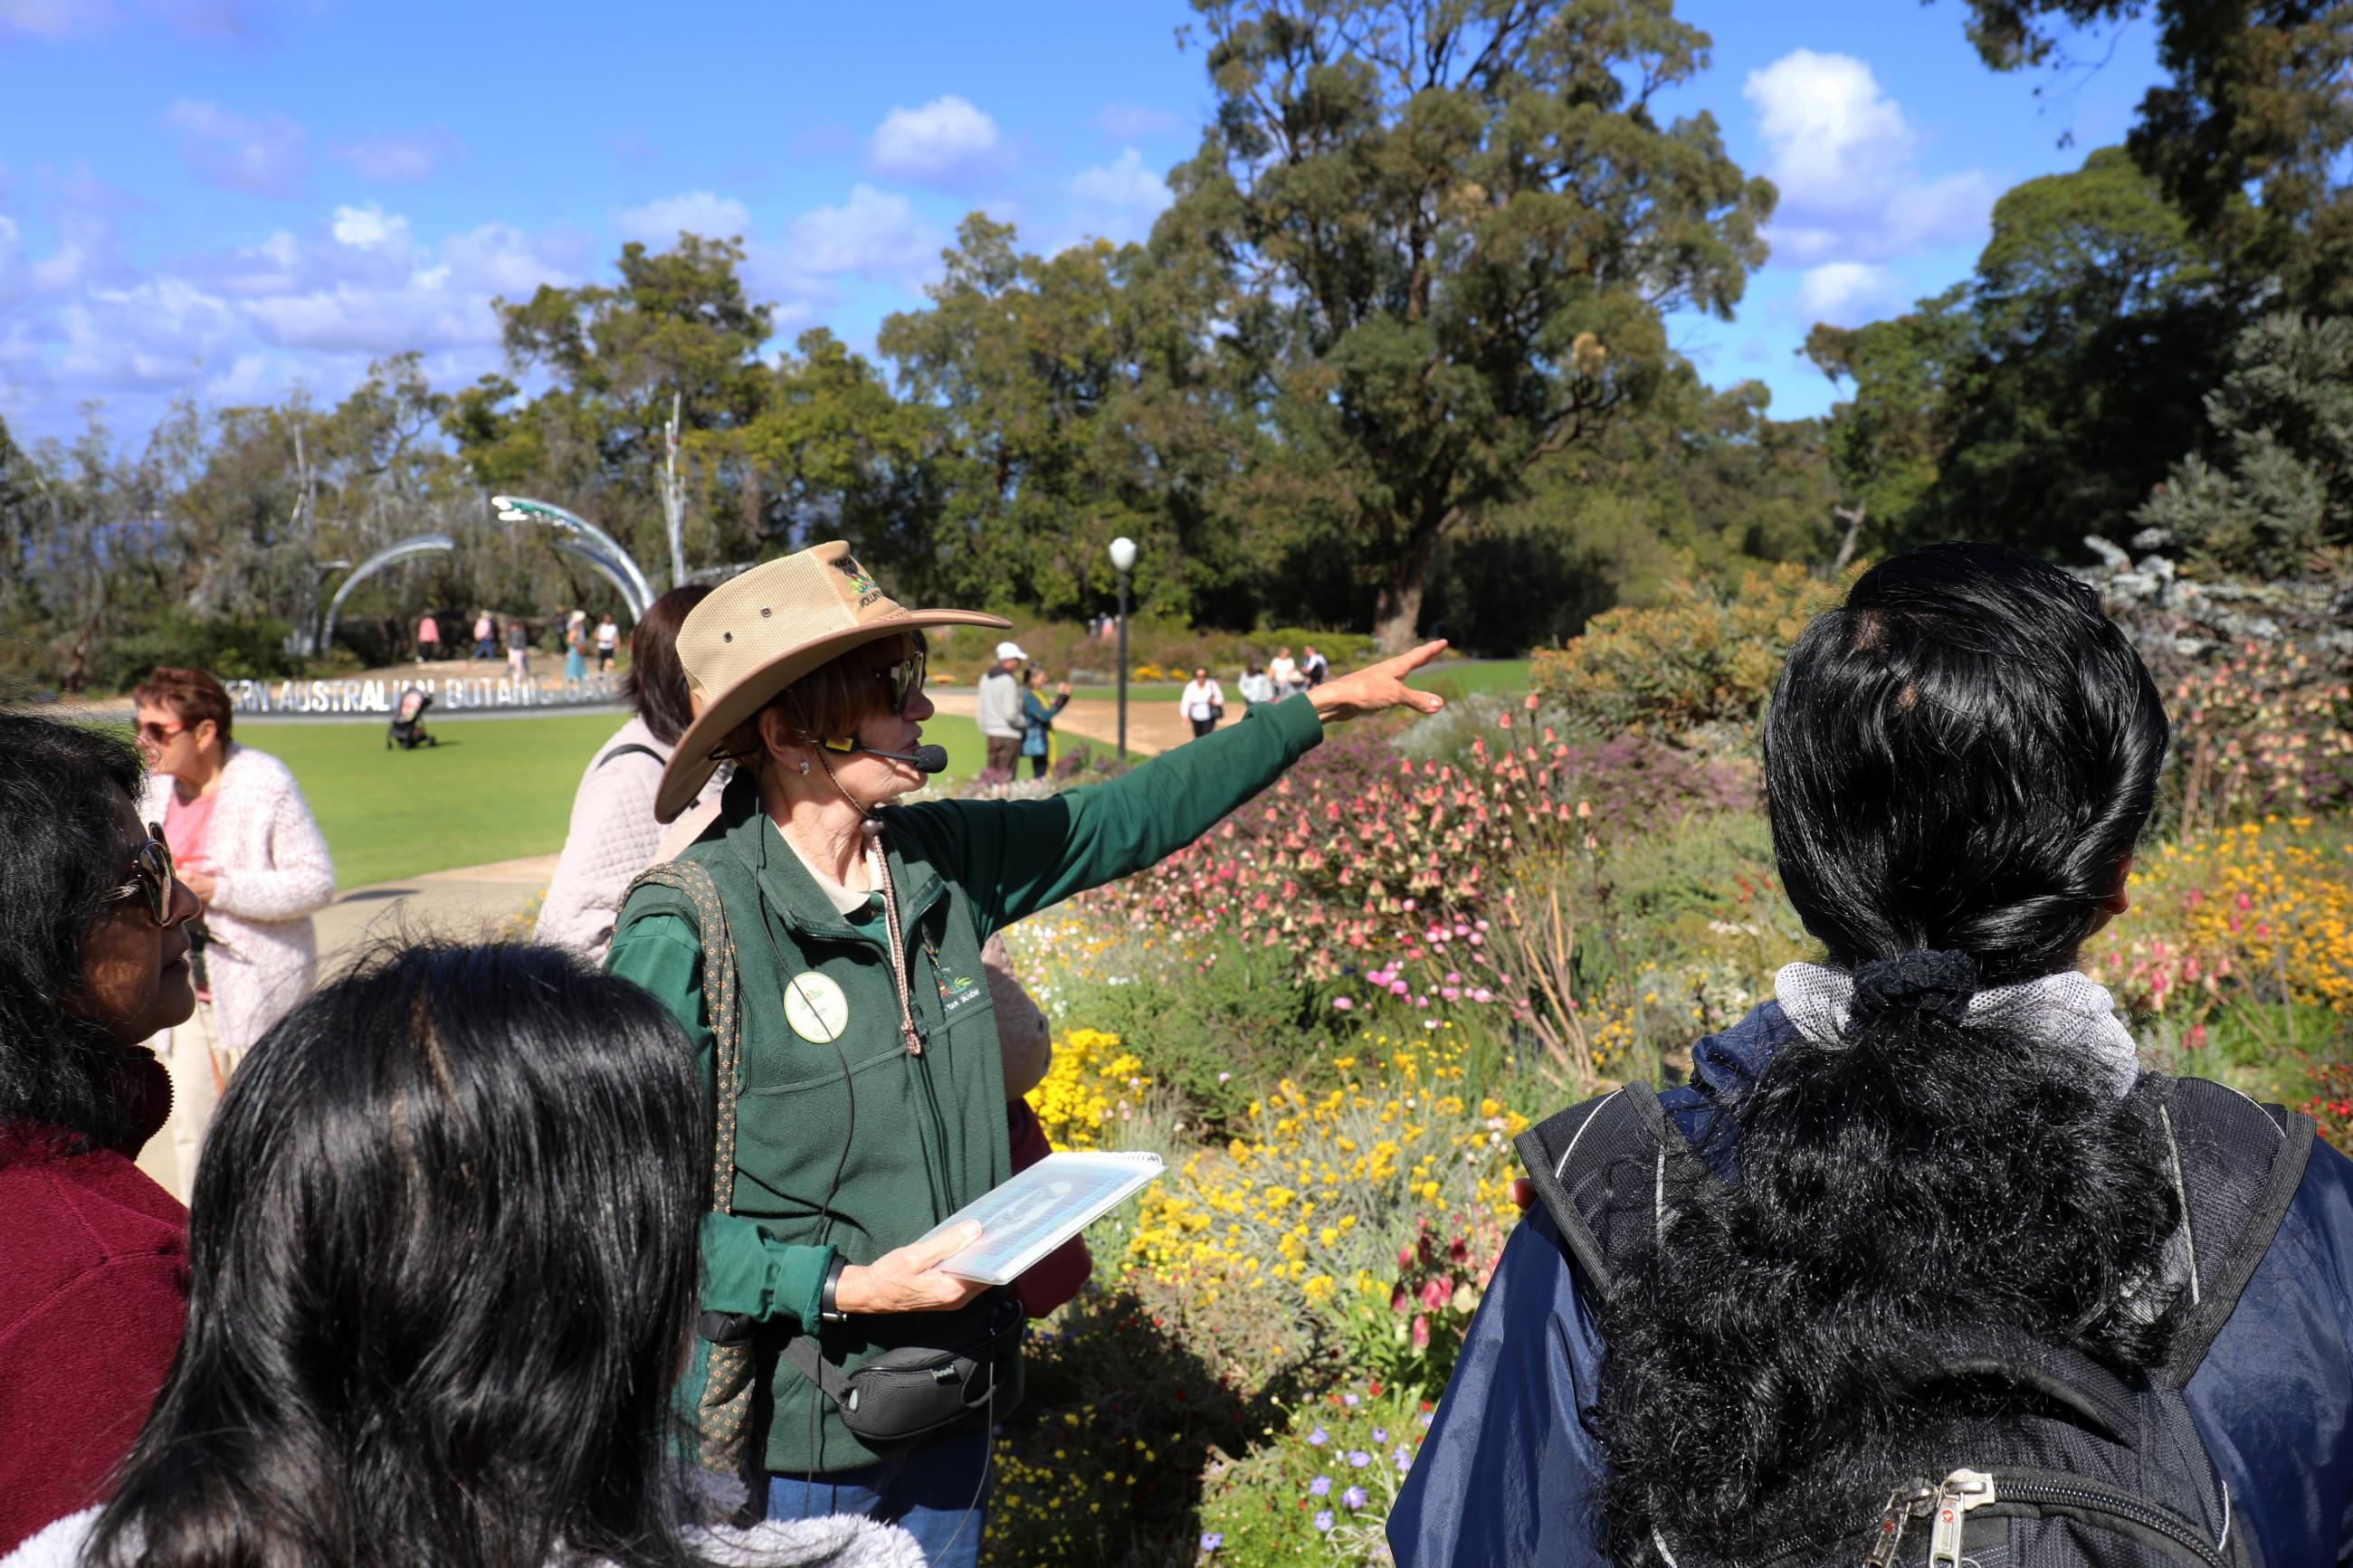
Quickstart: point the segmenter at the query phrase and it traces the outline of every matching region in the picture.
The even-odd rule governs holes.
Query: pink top
[[[419,641],[438,641],[438,625],[434,617],[427,616],[420,620],[417,636]]]
[[[208,833],[218,795],[203,795],[184,801],[174,789],[166,801],[164,822],[164,837],[176,865],[197,865],[205,860]]]

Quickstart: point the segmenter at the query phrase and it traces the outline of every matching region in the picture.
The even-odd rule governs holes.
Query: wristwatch
[[[837,1295],[839,1280],[846,1264],[846,1258],[837,1252],[825,1274],[820,1295],[820,1321],[827,1322],[845,1321],[849,1314],[837,1307]]]

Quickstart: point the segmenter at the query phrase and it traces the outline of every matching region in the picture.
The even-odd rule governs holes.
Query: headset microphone
[[[945,748],[936,744],[922,744],[910,752],[895,752],[874,748],[860,742],[853,742],[849,750],[910,764],[924,774],[939,774],[946,770],[949,761]]]

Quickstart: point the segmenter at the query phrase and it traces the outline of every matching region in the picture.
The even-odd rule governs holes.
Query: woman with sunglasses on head
[[[50,1521],[96,1501],[145,1415],[178,1346],[184,1312],[185,1210],[132,1162],[164,1121],[172,1098],[164,1070],[142,1042],[186,1018],[194,1006],[186,929],[198,902],[173,879],[168,857],[137,809],[143,782],[138,752],[118,735],[12,711],[0,718],[0,1554]]]
[[[246,1050],[310,990],[316,977],[316,945],[311,915],[334,897],[334,871],[325,840],[292,774],[280,760],[233,742],[231,702],[220,683],[206,671],[164,667],[135,689],[139,742],[151,771],[145,809],[164,828],[184,881],[203,905],[198,1009],[189,1022],[154,1043],[173,1076],[171,1137],[149,1152],[148,1167],[185,1199],[190,1189],[205,1128],[222,1089]]]
[[[708,1135],[691,1063],[668,1015],[641,993],[551,947],[510,944],[396,949],[326,984],[260,1041],[223,1099],[187,1223],[187,1310],[183,1347],[104,1506],[52,1522],[0,1568],[921,1568],[909,1539],[864,1520],[712,1529],[734,1501],[693,1475],[681,1457],[670,1390],[689,1352],[698,1259],[691,1225],[706,1187]]]
[[[856,1511],[905,1524],[938,1568],[974,1563],[983,1530],[990,1421],[1018,1398],[1018,1303],[939,1268],[961,1238],[922,1239],[942,1220],[1011,1176],[1002,1053],[981,951],[992,932],[1074,893],[1145,868],[1198,837],[1273,781],[1335,721],[1399,705],[1433,712],[1440,700],[1402,683],[1440,644],[1342,679],[1104,784],[1039,801],[891,804],[946,765],[944,751],[923,745],[926,630],[1008,626],[984,613],[901,608],[833,542],[755,567],[713,591],[684,621],[676,646],[697,710],[664,772],[656,814],[675,818],[724,758],[737,765],[712,826],[626,899],[607,964],[669,1006],[693,1039],[721,1138],[712,1211],[702,1219],[704,1310],[688,1396],[702,1421],[704,1462],[749,1471],[775,1517]],[[927,1395],[889,1411],[855,1405],[853,1378],[881,1357],[963,1348],[973,1353],[951,1371],[946,1415]]]

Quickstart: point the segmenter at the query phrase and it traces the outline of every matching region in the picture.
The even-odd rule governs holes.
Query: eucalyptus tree
[[[1414,636],[1430,563],[1440,540],[1525,493],[1539,468],[1649,395],[1670,363],[1662,312],[1689,307],[1727,318],[1766,251],[1758,232],[1773,204],[1772,187],[1736,167],[1706,113],[1666,121],[1653,104],[1705,68],[1709,40],[1660,0],[1197,0],[1189,37],[1203,46],[1218,107],[1196,155],[1171,174],[1174,199],[1149,242],[1157,265],[1211,268],[1223,285],[1213,331],[1256,422],[1271,433],[1291,482],[1270,495],[1284,514],[1318,520],[1318,554],[1349,563],[1362,607],[1386,647]]]

